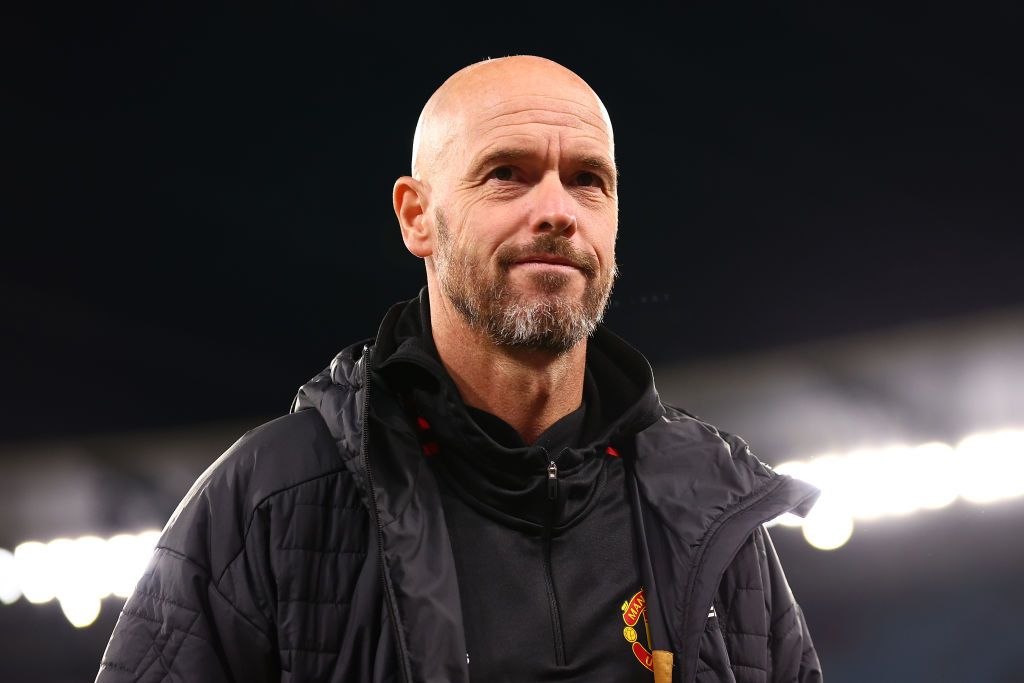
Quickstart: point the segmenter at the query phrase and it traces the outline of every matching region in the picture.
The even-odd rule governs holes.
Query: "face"
[[[432,262],[441,291],[468,324],[501,346],[563,353],[591,334],[602,318],[617,273],[614,250],[617,222],[616,176],[610,131],[602,111],[589,90],[558,84],[558,97],[533,94],[545,89],[534,81],[520,94],[505,91],[483,98],[483,104],[465,113],[460,126],[466,133],[450,152],[447,177],[437,184],[441,199],[434,213],[436,241]]]

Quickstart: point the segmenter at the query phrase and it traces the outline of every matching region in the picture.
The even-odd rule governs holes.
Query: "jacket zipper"
[[[552,624],[555,653],[555,661],[557,666],[565,666],[565,654],[561,620],[559,607],[554,588],[551,557],[552,533],[559,501],[559,491],[558,468],[556,459],[548,457],[546,449],[540,448],[548,459],[547,472],[547,492],[549,503],[548,523],[544,526],[543,537],[543,554],[544,576],[549,602]]]
[[[374,484],[369,462],[368,439],[368,419],[370,384],[370,365],[372,354],[370,347],[365,346],[363,352],[363,405],[361,443],[363,464],[366,477],[370,511],[377,531],[378,553],[381,565],[381,578],[392,627],[392,633],[399,658],[398,667],[401,680],[407,683],[412,679],[407,667],[408,658],[404,643],[400,636],[394,592],[388,577],[384,550],[383,529],[377,509]]]

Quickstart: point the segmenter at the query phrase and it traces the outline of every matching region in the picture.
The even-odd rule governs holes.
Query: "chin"
[[[526,289],[535,294],[547,297],[569,298],[578,299],[582,297],[583,289],[572,282],[572,275],[563,273],[554,273],[545,272],[541,273],[532,273],[527,279]],[[527,293],[521,288],[514,288],[520,294]]]

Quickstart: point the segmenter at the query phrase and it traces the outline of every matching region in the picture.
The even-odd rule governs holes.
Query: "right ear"
[[[403,176],[396,181],[393,192],[393,203],[395,214],[398,219],[404,243],[410,252],[420,258],[425,258],[433,254],[433,236],[429,220],[429,195],[426,185],[410,176]]]

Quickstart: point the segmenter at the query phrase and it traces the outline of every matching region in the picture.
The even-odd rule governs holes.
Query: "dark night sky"
[[[388,304],[413,295],[424,280],[422,264],[404,251],[390,206],[391,184],[406,169],[413,128],[421,104],[449,73],[480,58],[517,53],[543,54],[576,70],[600,92],[614,119],[622,178],[619,254],[622,275],[608,321],[655,360],[688,359],[762,348],[1024,303],[1022,170],[1024,105],[1019,49],[1024,12],[1012,3],[899,13],[811,2],[751,11],[736,6],[670,10],[635,17],[598,15],[593,5],[527,16],[422,22],[398,10],[379,14],[321,2],[285,11],[204,9],[136,2],[117,10],[90,5],[73,13],[51,7],[0,21],[0,44],[7,73],[0,94],[3,244],[0,280],[1,439],[118,431],[284,412],[296,387],[350,341],[372,335]]]

